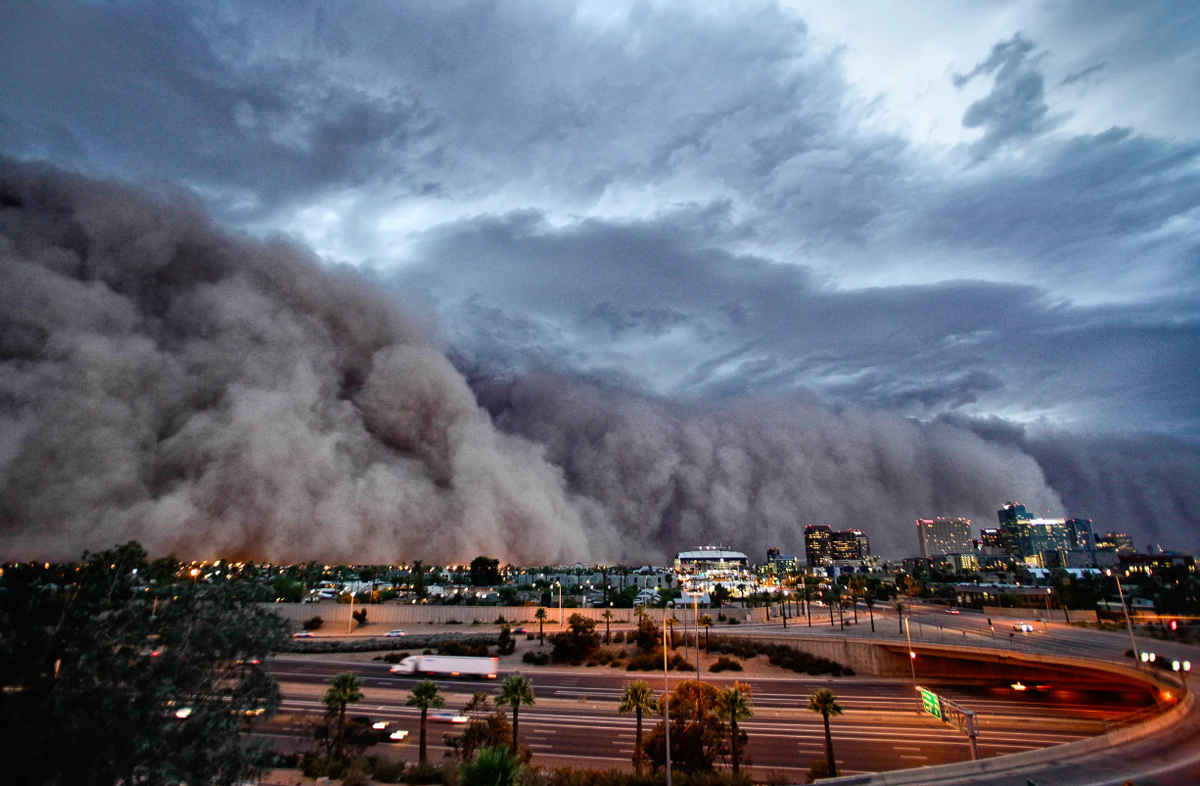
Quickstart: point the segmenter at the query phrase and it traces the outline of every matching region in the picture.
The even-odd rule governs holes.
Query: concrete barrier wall
[[[366,608],[368,622],[388,625],[443,624],[453,621],[468,625],[476,621],[482,624],[493,624],[501,617],[509,623],[522,623],[528,626],[536,625],[535,615],[537,606],[449,606],[392,604],[386,603],[373,605],[354,604],[354,611]],[[351,618],[351,605],[329,601],[318,603],[271,603],[263,605],[288,620],[296,623],[318,615],[327,623],[340,622],[347,625]],[[564,608],[561,613],[564,621],[575,613],[604,624],[604,608]],[[628,626],[637,623],[633,609],[612,609],[613,617],[610,624],[616,626]],[[742,609],[702,610],[701,614],[707,613],[715,619],[719,612],[745,621],[750,613]],[[547,607],[547,628],[560,625],[560,610],[556,607]],[[693,612],[687,609],[686,618],[689,630],[692,626]],[[661,610],[651,610],[652,619],[661,620]],[[674,612],[679,619],[684,619],[684,609],[678,609]],[[679,625],[676,632],[681,631],[683,626]]]
[[[987,617],[1016,618],[1031,621],[1039,621],[1047,619],[1047,613],[1045,609],[1029,609],[990,607],[984,606],[983,611]],[[1070,610],[1065,613],[1060,609],[1051,609],[1049,620],[1053,622],[1098,622],[1096,610]]]

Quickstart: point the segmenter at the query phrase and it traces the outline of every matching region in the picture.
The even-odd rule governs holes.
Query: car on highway
[[[389,725],[389,721],[377,721],[372,724],[372,729],[377,730],[383,730]]]
[[[389,735],[389,739],[393,741],[399,741],[403,740],[408,736],[409,732],[406,730],[396,730]]]
[[[469,717],[460,713],[453,711],[436,711],[429,712],[427,717],[430,721],[457,724],[465,724],[469,722]]]
[[[517,627],[512,629],[511,633],[515,635],[521,635],[526,633],[526,627]]]
[[[1027,622],[1017,622],[1012,627],[1013,630],[1023,632],[1033,632],[1033,625]]]
[[[385,635],[385,637],[402,637],[405,635],[405,631],[401,629],[393,629],[395,630],[388,631]]]
[[[960,610],[956,608],[949,608],[946,613],[949,614],[953,615],[957,615],[961,614]]]
[[[300,631],[292,634],[292,638],[303,638],[314,637],[313,633],[309,631]]]

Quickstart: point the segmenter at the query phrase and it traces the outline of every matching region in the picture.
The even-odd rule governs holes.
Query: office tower
[[[966,518],[946,518],[941,517],[930,519],[918,519],[916,523],[921,557],[927,558],[949,554],[959,554],[973,552],[970,534],[971,521]]]
[[[824,525],[809,525],[805,527],[804,536],[806,563],[810,567],[818,566],[833,558],[830,544],[831,534],[831,528]]]

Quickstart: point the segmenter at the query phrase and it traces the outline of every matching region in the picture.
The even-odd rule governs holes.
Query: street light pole
[[[910,663],[910,667],[912,675],[912,680],[914,691],[917,701],[917,711],[920,715],[922,708],[919,694],[917,692],[917,685],[915,673],[915,651],[912,650],[909,619],[905,618],[905,627],[908,644],[908,652]]]
[[[666,632],[667,608],[672,603],[668,601],[663,604],[663,624],[662,628],[663,638],[664,688],[664,711],[666,778],[666,786],[671,786],[672,781],[671,766],[671,756],[669,702],[670,694],[668,673],[667,646]]]
[[[1106,574],[1113,577],[1116,581],[1123,612],[1127,623],[1127,627],[1131,642],[1131,648],[1134,654],[1135,668],[1140,661],[1140,653],[1137,647],[1127,606],[1124,599],[1123,592],[1119,576],[1115,574],[1112,570],[1106,570]]]

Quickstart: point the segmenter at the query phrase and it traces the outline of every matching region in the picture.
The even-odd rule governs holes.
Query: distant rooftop
[[[730,562],[747,561],[748,557],[743,553],[719,547],[706,546],[690,551],[678,552],[677,561],[707,561],[714,562],[725,561]]]

